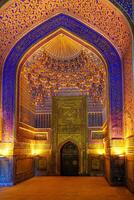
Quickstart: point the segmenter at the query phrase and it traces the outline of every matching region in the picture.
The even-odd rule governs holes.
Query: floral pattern
[[[51,57],[45,52],[39,51],[33,55],[31,61],[28,60],[24,65],[21,72],[21,76],[22,76],[26,79],[27,83],[30,88],[33,99],[33,103],[37,106],[43,106],[46,98],[50,96],[56,96],[59,90],[63,88],[75,88],[82,92],[80,93],[85,95],[90,96],[93,102],[99,102],[103,105],[105,103],[106,93],[106,71],[105,66],[101,59],[98,56],[91,52],[87,52],[82,50],[80,54],[76,58],[69,60],[57,60]]]

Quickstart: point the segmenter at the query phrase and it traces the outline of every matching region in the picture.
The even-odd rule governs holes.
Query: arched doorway
[[[61,149],[60,154],[61,152],[61,175],[66,176],[77,176],[79,173],[79,151],[77,145],[75,145],[75,144],[71,142],[66,142],[68,143],[65,143]]]

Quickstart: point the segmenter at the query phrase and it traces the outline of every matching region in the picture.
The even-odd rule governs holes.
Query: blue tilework
[[[116,50],[112,44],[103,36],[81,22],[72,17],[68,16],[64,14],[59,14],[46,21],[37,27],[32,30],[17,42],[10,52],[5,62],[3,73],[3,86],[2,90],[3,106],[3,116],[5,123],[4,129],[12,134],[14,121],[15,111],[15,107],[16,101],[15,103],[16,87],[16,79],[17,67],[20,60],[26,51],[32,47],[35,44],[48,35],[60,28],[63,28],[68,31],[77,36],[83,40],[89,43],[99,50],[99,51],[104,57],[106,61],[108,66],[109,78],[109,88],[110,106],[111,122],[114,129],[118,128],[118,129],[122,130],[122,113],[123,109],[122,80],[122,67],[121,60]]]

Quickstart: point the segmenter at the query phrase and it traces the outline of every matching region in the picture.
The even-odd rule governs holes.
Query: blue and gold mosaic
[[[118,53],[114,47],[106,38],[89,27],[76,19],[67,15],[63,14],[59,14],[51,18],[32,30],[17,42],[10,52],[5,62],[3,73],[3,88],[2,93],[3,101],[3,120],[5,121],[4,126],[4,134],[9,134],[9,137],[11,137],[13,132],[15,112],[15,108],[16,102],[15,103],[16,90],[17,86],[16,85],[16,80],[19,77],[16,77],[18,64],[19,64],[20,60],[24,54],[29,49],[35,44],[53,32],[60,28],[62,28],[70,32],[90,44],[94,46],[103,56],[108,65],[109,79],[109,88],[110,106],[111,126],[110,130],[113,137],[121,137],[122,133],[122,122],[123,102],[122,89],[123,91],[122,78],[122,67],[121,60]],[[8,140],[8,138],[5,139]]]
[[[133,21],[134,20],[133,17],[133,7],[132,0],[110,0],[111,2],[116,3],[124,10],[131,19]]]

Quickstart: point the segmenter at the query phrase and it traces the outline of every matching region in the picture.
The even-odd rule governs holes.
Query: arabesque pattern
[[[24,0],[11,0],[6,6],[1,9],[0,13],[1,29],[0,33],[1,43],[0,49],[2,61],[8,53],[12,45],[19,39],[23,36],[23,34],[28,32],[34,27],[38,25],[46,20],[51,17],[59,13],[65,13],[85,22],[89,26],[95,27],[98,31],[105,35],[122,53],[125,52],[128,44],[131,39],[130,30],[128,29],[128,25],[126,21],[122,15],[115,8],[108,0],[102,1],[90,0],[92,1],[84,0],[62,0],[64,1],[58,0],[40,0],[42,1],[34,0],[30,0],[32,1],[27,0],[23,1]]]
[[[40,51],[32,55],[33,58],[31,63],[29,60],[25,63],[21,72],[21,76],[25,78],[30,89],[33,100],[34,106],[44,106],[45,100],[50,96],[56,96],[59,90],[63,88],[76,88],[80,90],[81,94],[85,95],[90,96],[93,102],[99,102],[104,105],[106,98],[106,82],[107,84],[106,75],[106,69],[104,64],[98,56],[93,53],[87,50],[81,52],[79,55],[72,59],[68,60],[57,60],[49,56],[48,56],[46,52]]]
[[[122,87],[122,69],[121,60],[118,53],[112,44],[105,38],[97,32],[87,26],[83,23],[69,16],[62,14],[60,14],[46,21],[42,24],[34,29],[30,32],[15,45],[11,52],[8,56],[6,60],[3,72],[3,86],[2,91],[3,105],[2,110],[3,108],[3,119],[6,123],[4,125],[4,137],[9,138],[13,137],[14,116],[15,110],[15,104],[16,82],[16,75],[19,62],[22,57],[27,50],[36,43],[45,37],[61,27],[65,29],[85,41],[91,45],[95,46],[98,50],[103,56],[108,65],[109,79],[109,91],[110,105],[111,125],[110,129],[113,137],[122,137],[122,123],[123,99],[122,92],[123,94]]]

